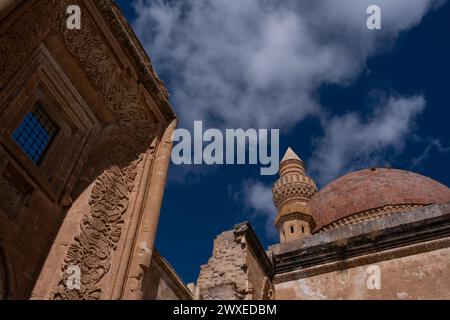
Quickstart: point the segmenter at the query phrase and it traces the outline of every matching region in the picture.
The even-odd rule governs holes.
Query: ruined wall
[[[206,265],[202,265],[197,285],[201,299],[210,300],[238,300],[249,299],[253,300],[262,299],[269,299],[273,298],[272,266],[270,261],[266,254],[257,240],[256,236],[251,228],[248,224],[242,224],[236,226],[233,230],[222,233],[214,240],[214,245],[213,254]]]
[[[143,285],[144,287],[144,295],[143,299],[148,300],[193,300],[192,294],[167,261],[156,251],[154,250],[150,268],[144,275]]]
[[[246,253],[239,241],[235,241],[233,231],[228,231],[218,235],[214,241],[213,254],[206,265],[202,265],[197,285],[200,291],[202,298],[206,300],[218,300],[223,299],[234,300],[246,298],[248,291],[246,269],[245,271]]]
[[[353,299],[450,299],[450,248],[444,248],[438,250],[375,263],[371,265],[365,265],[357,267],[277,284],[276,289],[276,299],[296,299],[300,300],[319,299],[340,299],[344,300]],[[380,290],[373,285],[371,276],[375,274],[368,266],[378,266],[381,274]]]

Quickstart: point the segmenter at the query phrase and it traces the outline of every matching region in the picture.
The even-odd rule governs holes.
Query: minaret
[[[317,187],[312,179],[306,175],[304,163],[295,153],[290,147],[286,153],[280,163],[279,173],[280,177],[275,183],[272,189],[273,195],[273,200],[278,211],[275,221],[275,226],[280,234],[280,243],[299,239],[310,234],[315,227],[315,223],[312,214],[308,208],[307,204],[317,191]]]

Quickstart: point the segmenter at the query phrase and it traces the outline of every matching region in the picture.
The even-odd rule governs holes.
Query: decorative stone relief
[[[140,160],[139,153],[148,146],[153,139],[155,129],[153,117],[138,102],[138,84],[125,73],[124,73],[111,53],[107,44],[100,35],[94,24],[85,14],[81,31],[71,31],[64,27],[64,22],[60,27],[61,35],[67,48],[78,62],[92,83],[102,95],[106,106],[116,117],[119,133],[115,134],[108,153],[101,167],[107,168],[101,176],[97,178],[89,200],[91,212],[84,216],[81,226],[81,231],[69,248],[63,269],[71,265],[78,265],[81,270],[81,286],[79,290],[67,289],[66,282],[68,275],[64,274],[52,296],[53,299],[99,299],[101,295],[100,281],[111,268],[112,253],[116,248],[121,235],[122,217],[128,207],[129,195],[133,188],[136,172],[136,167]],[[59,13],[66,5],[60,1]]]
[[[65,273],[59,283],[57,290],[52,294],[52,299],[66,299],[85,300],[100,299],[101,295],[99,283],[110,269],[112,252],[116,250],[121,234],[122,217],[128,206],[128,197],[133,188],[136,171],[136,166],[140,160],[140,158],[131,165],[122,169],[116,165],[107,169],[96,181],[90,196],[89,204],[91,208],[91,212],[83,217],[80,234],[75,237],[74,241],[69,247],[63,270],[71,265],[78,266],[81,272],[81,285],[79,290],[67,288],[66,282],[70,274]]]
[[[88,14],[82,15],[82,30],[70,30],[66,28],[66,6],[77,4],[83,7],[79,1],[57,0],[40,0],[35,2],[9,28],[0,38],[2,45],[0,49],[0,88],[4,86],[13,74],[36,49],[52,29],[57,34],[103,98],[105,106],[115,115],[117,131],[114,135],[108,150],[99,166],[106,169],[97,177],[89,200],[90,212],[86,213],[82,220],[79,233],[70,245],[62,268],[63,274],[51,296],[54,299],[99,299],[102,293],[100,282],[111,267],[112,254],[116,247],[121,235],[122,218],[128,206],[129,195],[133,188],[137,166],[141,159],[140,155],[148,149],[156,134],[156,122],[148,110],[138,102],[138,84],[126,70],[122,69],[108,43]],[[68,265],[78,265],[81,270],[81,286],[79,290],[67,290],[65,283],[68,275],[64,272]],[[14,196],[18,191],[13,189],[6,193],[10,199],[3,204],[9,210],[17,205]],[[100,8],[112,5],[109,0],[100,0],[95,4]],[[7,183],[2,183],[0,188],[5,187]]]
[[[35,2],[32,7],[21,17],[14,22],[6,32],[0,35],[0,65],[0,89],[4,86],[12,75],[26,60],[38,46],[51,29],[53,21],[52,20],[53,15],[52,0],[41,0]],[[2,110],[0,105],[0,112]]]
[[[0,211],[9,215],[10,216],[15,216],[18,212],[26,199],[32,191],[31,186],[23,180],[17,172],[9,164],[5,169],[0,176]]]

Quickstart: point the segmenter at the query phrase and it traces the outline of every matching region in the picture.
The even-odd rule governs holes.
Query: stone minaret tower
[[[272,190],[273,194],[273,199],[278,212],[275,222],[275,226],[280,234],[280,243],[299,239],[310,234],[315,227],[314,219],[307,205],[307,204],[317,191],[317,188],[314,182],[305,172],[305,166],[303,162],[290,147],[286,153],[281,161],[279,171],[280,178],[275,182]]]

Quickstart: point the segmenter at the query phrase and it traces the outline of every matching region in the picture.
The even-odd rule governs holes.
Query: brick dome
[[[371,219],[388,214],[407,211],[419,207],[437,203],[450,202],[450,188],[434,180],[421,175],[406,171],[391,169],[367,169],[348,174],[332,182],[317,193],[308,204],[316,223],[316,231],[329,229],[353,223],[358,221]]]

